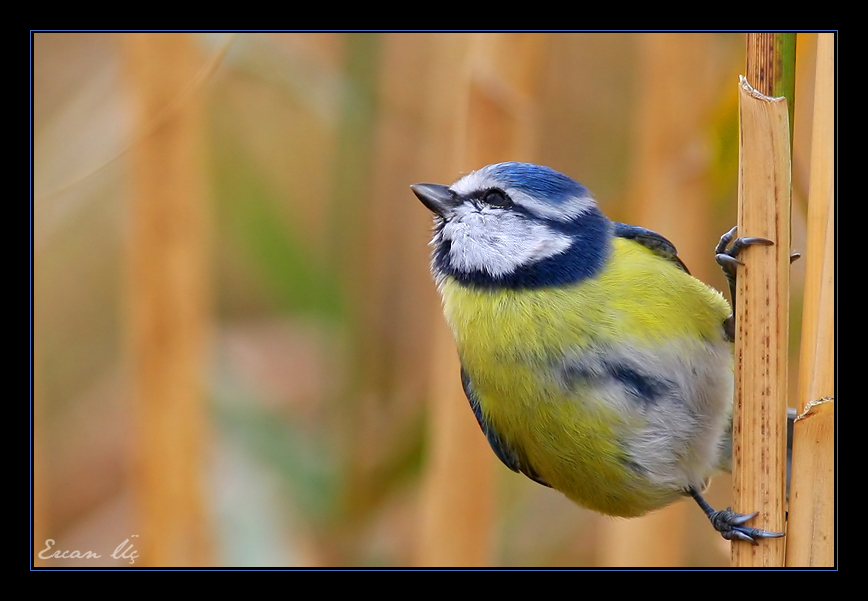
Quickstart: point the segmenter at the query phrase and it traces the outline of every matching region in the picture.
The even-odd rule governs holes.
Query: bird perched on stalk
[[[453,332],[461,364],[461,381],[474,414],[497,457],[509,468],[562,493],[582,506],[614,516],[637,516],[665,506],[686,495],[694,498],[724,538],[750,541],[783,535],[745,525],[755,515],[712,509],[700,494],[715,471],[730,469],[733,383],[732,318],[729,304],[720,293],[690,275],[671,242],[653,231],[608,220],[583,184],[545,166],[508,162],[488,165],[463,177],[452,185],[414,184],[410,189],[435,216],[432,267],[446,319]],[[716,251],[733,293],[738,252],[746,245],[771,242],[757,238],[733,239],[734,230],[723,237]]]

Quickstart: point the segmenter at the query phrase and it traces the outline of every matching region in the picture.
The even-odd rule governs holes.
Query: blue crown
[[[546,166],[527,163],[513,162],[503,162],[488,167],[488,173],[505,184],[538,199],[542,199],[555,205],[563,203],[567,198],[586,197],[591,196],[586,187],[567,176]]]

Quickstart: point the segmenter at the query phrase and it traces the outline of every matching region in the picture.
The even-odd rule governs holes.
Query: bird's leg
[[[725,540],[744,540],[756,545],[756,538],[771,538],[782,537],[785,533],[771,532],[746,526],[744,524],[754,518],[759,513],[743,514],[735,512],[730,508],[715,511],[695,488],[691,487],[687,490],[707,516],[713,526]]]

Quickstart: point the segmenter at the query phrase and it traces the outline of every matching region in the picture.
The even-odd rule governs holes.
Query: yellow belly
[[[688,480],[709,477],[716,443],[709,435],[722,427],[730,398],[726,382],[732,378],[727,345],[723,338],[722,323],[730,309],[720,294],[634,242],[615,238],[609,266],[600,276],[570,287],[518,291],[470,289],[447,277],[440,285],[446,317],[454,333],[461,362],[469,376],[486,420],[505,443],[518,450],[531,467],[555,488],[582,505],[612,515],[634,516],[664,505],[680,494]],[[698,377],[715,379],[713,387],[700,382],[686,384],[683,390],[702,390],[699,411],[709,412],[707,423],[696,424],[697,432],[708,434],[709,441],[680,441],[677,430],[652,425],[665,418],[663,405],[652,407],[624,398],[623,391],[600,386],[582,387],[583,379],[564,379],[569,364],[610,355],[638,360],[640,365],[660,365],[660,372],[696,372]],[[655,450],[671,440],[673,449]]]

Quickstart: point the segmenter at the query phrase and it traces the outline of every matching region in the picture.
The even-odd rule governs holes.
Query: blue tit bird
[[[466,175],[450,186],[422,183],[410,188],[434,216],[432,271],[460,359],[462,384],[474,414],[496,456],[509,468],[560,492],[578,504],[608,515],[631,517],[661,508],[684,496],[692,496],[724,538],[755,542],[758,537],[783,536],[744,525],[755,515],[713,510],[700,494],[715,471],[730,468],[733,368],[730,306],[719,292],[690,275],[671,242],[653,231],[608,220],[584,185],[546,166],[507,162],[489,165]],[[734,278],[734,253],[727,253],[728,237],[719,246],[729,278]],[[735,250],[760,239],[740,239],[731,246]]]

